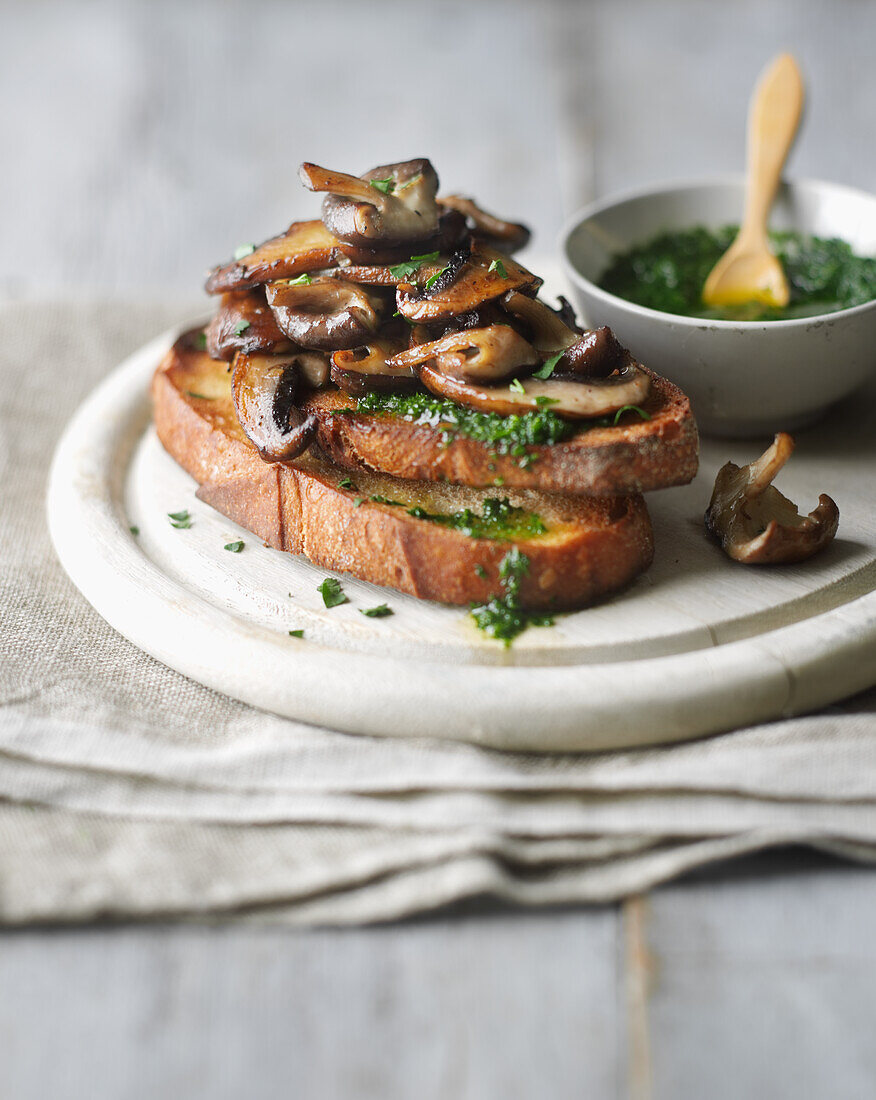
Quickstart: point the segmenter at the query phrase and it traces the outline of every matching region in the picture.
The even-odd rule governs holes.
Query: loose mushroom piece
[[[454,210],[465,216],[472,233],[487,244],[500,248],[503,252],[511,253],[525,246],[531,237],[530,231],[525,225],[509,222],[490,214],[479,207],[472,199],[458,195],[441,196],[437,201],[440,207]]]
[[[399,343],[380,339],[360,347],[335,352],[332,357],[331,380],[345,392],[357,397],[369,392],[388,393],[412,393],[418,388],[417,374],[412,366],[395,366],[390,359],[401,349]]]
[[[329,193],[323,204],[323,223],[336,238],[367,248],[420,240],[434,236],[439,228],[439,210],[435,200],[439,180],[430,162],[425,157],[413,160],[380,166],[365,173],[361,177],[329,170],[311,163],[301,164],[299,175],[305,186],[312,191]]]
[[[205,330],[206,350],[213,359],[231,360],[237,351],[254,352],[280,352],[290,350],[291,346],[287,337],[278,327],[263,294],[259,289],[253,291],[231,292],[223,294],[217,312]]]
[[[390,361],[394,367],[419,367],[428,363],[436,372],[466,381],[490,381],[506,378],[522,369],[534,366],[538,361],[537,351],[508,324],[497,324],[482,328],[474,328],[448,334],[440,339],[418,345],[396,355]]]
[[[411,321],[426,323],[443,320],[468,312],[513,290],[528,289],[534,293],[541,284],[541,280],[509,257],[476,241],[472,246],[471,253],[455,270],[451,267],[451,279],[442,273],[429,287],[429,282],[421,289],[410,283],[398,285],[397,302],[399,312]]]
[[[327,357],[308,353],[297,353],[290,355],[263,355],[238,352],[233,361],[232,391],[234,404],[241,427],[264,459],[270,462],[288,462],[302,453],[314,439],[317,423],[314,414],[305,416],[298,406],[307,390],[328,376]]]
[[[607,415],[628,406],[641,404],[647,396],[650,383],[648,375],[637,365],[632,364],[606,379],[588,382],[526,379],[525,383],[518,380],[508,386],[480,386],[443,373],[428,362],[420,366],[419,379],[433,393],[469,407],[502,415],[520,414],[546,408],[567,419],[588,419]]]
[[[305,347],[331,351],[359,346],[378,330],[384,303],[378,296],[359,287],[325,275],[305,282],[291,281],[279,281],[269,284],[266,289],[267,298],[277,325],[293,342]]]
[[[239,257],[230,263],[216,268],[209,275],[205,285],[209,293],[246,289],[282,278],[289,278],[333,266],[340,254],[339,243],[319,220],[293,223],[284,234],[270,239],[247,253],[244,246],[238,250]]]
[[[707,531],[720,542],[723,549],[734,560],[748,564],[773,564],[797,562],[806,559],[827,545],[835,537],[839,520],[839,511],[834,501],[825,494],[820,494],[818,506],[807,516],[800,515],[796,505],[771,484],[794,450],[794,439],[786,433],[779,433],[761,457],[742,468],[730,461],[719,470],[705,521]]]

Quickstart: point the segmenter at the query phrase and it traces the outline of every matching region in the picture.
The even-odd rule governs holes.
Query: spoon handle
[[[771,63],[761,76],[752,99],[748,123],[748,161],[746,202],[741,236],[766,238],[768,216],[781,178],[781,173],[799,126],[804,100],[804,86],[797,63],[790,54],[782,54]]]

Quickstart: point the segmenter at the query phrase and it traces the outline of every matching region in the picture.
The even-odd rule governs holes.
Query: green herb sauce
[[[576,425],[547,409],[506,416],[474,410],[444,399],[421,393],[406,395],[385,395],[370,393],[358,398],[357,412],[379,415],[393,415],[413,422],[442,428],[446,443],[457,433],[487,444],[498,454],[518,458],[524,465],[530,457],[526,448],[536,445],[553,444],[569,439],[577,430]]]
[[[523,611],[520,606],[519,591],[523,577],[528,573],[530,564],[528,557],[514,546],[501,561],[499,571],[503,590],[501,595],[495,596],[483,605],[472,605],[471,614],[478,628],[508,646],[520,634],[530,626],[551,626],[555,623],[551,616]]]
[[[615,258],[600,280],[602,289],[647,308],[691,317],[743,321],[765,321],[791,319],[833,312],[876,299],[876,258],[856,256],[848,243],[839,239],[824,239],[793,232],[770,233],[771,245],[783,267],[790,286],[790,303],[784,308],[767,307],[759,303],[717,309],[704,307],[701,295],[708,274],[736,237],[738,226],[728,226],[714,232],[701,227],[666,233]]]
[[[482,539],[516,540],[534,538],[545,534],[548,528],[539,516],[511,505],[508,499],[486,498],[483,502],[483,514],[479,515],[467,508],[451,514],[433,514],[418,506],[407,509],[409,515],[454,529],[470,537]]]

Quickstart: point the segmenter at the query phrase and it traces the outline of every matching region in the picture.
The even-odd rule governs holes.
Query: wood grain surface
[[[3,247],[0,251],[0,296],[172,295],[196,302],[203,272],[243,241],[265,237],[312,208],[294,175],[304,157],[355,170],[402,156],[431,155],[448,189],[469,191],[499,211],[532,224],[537,249],[549,248],[566,214],[594,196],[656,180],[737,169],[742,164],[746,97],[766,59],[784,49],[799,56],[807,81],[809,111],[788,171],[876,189],[876,149],[870,139],[876,91],[876,5],[860,0],[684,0],[368,2],[5,0],[0,1]],[[402,926],[327,933],[244,927],[160,927],[12,933],[0,937],[0,1095],[6,1100],[151,1100],[156,1097],[436,1098],[737,1098],[864,1100],[876,1092],[872,1022],[876,1004],[876,971],[871,932],[876,890],[872,873],[787,853],[666,887],[631,908],[514,915],[483,906]]]

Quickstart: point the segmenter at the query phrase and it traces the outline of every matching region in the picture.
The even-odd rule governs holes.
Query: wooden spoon
[[[770,251],[767,232],[768,217],[780,180],[781,172],[799,125],[804,97],[803,81],[794,57],[783,53],[771,63],[761,76],[751,102],[748,127],[748,152],[746,201],[743,220],[736,239],[708,276],[703,291],[703,301],[708,306],[716,307],[741,305],[754,300],[768,306],[782,307],[788,305],[790,290],[780,262]]]

